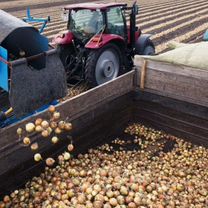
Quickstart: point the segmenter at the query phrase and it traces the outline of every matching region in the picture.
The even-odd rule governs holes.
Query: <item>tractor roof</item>
[[[127,4],[123,3],[104,3],[106,4],[102,3],[82,3],[78,4],[73,4],[65,6],[64,9],[69,10],[75,10],[86,9],[95,10],[97,9],[104,10],[108,8],[112,7],[127,6]]]

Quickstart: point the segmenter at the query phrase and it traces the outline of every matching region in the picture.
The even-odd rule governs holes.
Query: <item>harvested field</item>
[[[140,7],[140,12],[137,18],[137,25],[141,28],[144,33],[148,33],[153,34],[152,39],[154,41],[158,53],[167,50],[167,43],[174,40],[182,42],[193,42],[201,40],[203,32],[208,28],[208,5],[206,0],[200,0],[196,1],[180,0],[175,1],[159,0],[149,1],[139,0],[138,3]],[[61,8],[65,5],[69,3],[75,3],[75,1],[58,0],[48,1],[50,0],[38,1],[15,0],[13,1],[0,1],[0,8],[13,14],[21,18],[25,16],[26,11],[26,7],[29,6],[32,10],[32,15],[40,17],[45,17],[49,15],[51,16],[51,21],[48,26],[43,33],[51,40],[58,32],[66,30],[66,22],[62,21],[61,16]],[[127,2],[131,4],[132,2],[128,0]],[[76,1],[76,3],[80,2],[84,1]],[[36,24],[37,28],[40,24]]]

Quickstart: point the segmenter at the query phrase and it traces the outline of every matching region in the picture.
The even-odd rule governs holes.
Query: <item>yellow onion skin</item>
[[[56,109],[55,106],[51,105],[52,106],[49,106],[48,110],[50,113],[54,113]]]
[[[31,150],[34,151],[38,150],[39,146],[37,142],[36,142],[32,144],[31,145]]]
[[[35,130],[35,125],[32,123],[27,123],[25,127],[26,131],[26,132],[31,133]]]
[[[42,157],[40,153],[36,153],[34,156],[34,160],[37,162],[41,161],[42,159]]]

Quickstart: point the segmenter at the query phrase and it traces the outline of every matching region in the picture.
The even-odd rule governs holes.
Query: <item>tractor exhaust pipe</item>
[[[133,4],[132,9],[131,7],[130,22],[130,43],[133,49],[134,47],[135,49],[135,34],[137,30],[136,23],[136,16],[138,13],[138,7],[136,3],[136,0]]]

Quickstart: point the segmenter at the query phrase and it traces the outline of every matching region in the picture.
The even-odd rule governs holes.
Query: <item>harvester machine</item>
[[[0,127],[7,125],[16,121],[40,109],[42,110],[45,106],[64,96],[67,88],[66,84],[65,71],[55,49],[49,50],[48,39],[40,34],[38,30],[21,20],[1,10],[0,11]]]

